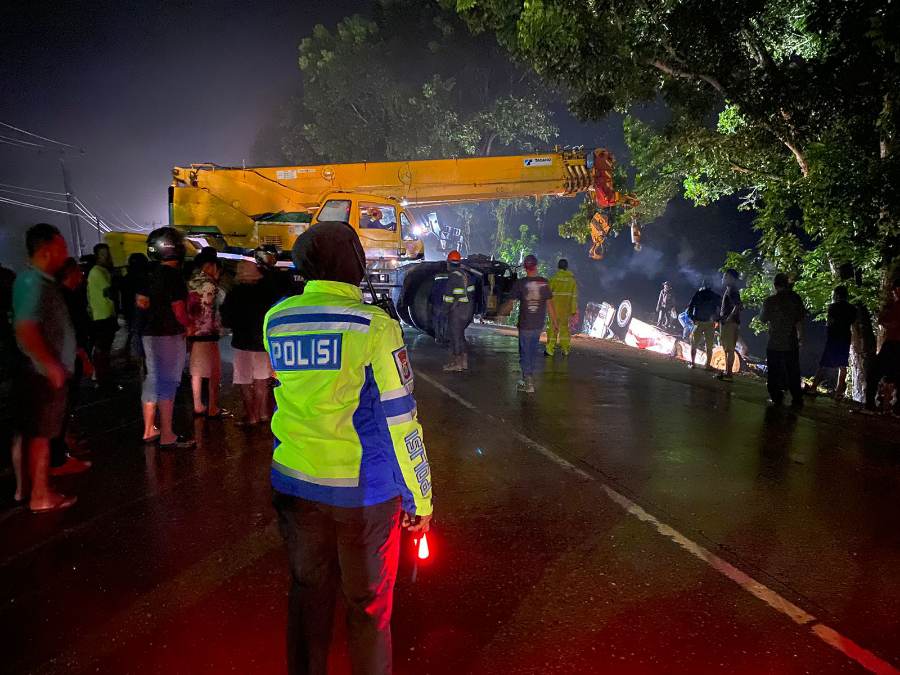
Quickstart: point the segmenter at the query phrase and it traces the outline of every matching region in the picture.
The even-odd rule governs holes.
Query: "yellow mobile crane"
[[[212,245],[224,253],[246,254],[259,245],[275,246],[286,258],[297,236],[316,221],[345,221],[358,231],[365,250],[370,276],[378,290],[390,290],[401,309],[417,304],[409,299],[409,270],[400,269],[404,263],[423,258],[423,243],[417,238],[414,220],[407,207],[482,201],[521,197],[570,196],[589,191],[600,208],[628,203],[628,197],[615,192],[612,177],[613,157],[605,150],[555,150],[551,152],[492,157],[271,167],[220,167],[209,163],[174,168],[169,193],[170,224],[184,232],[194,246]],[[141,250],[129,235],[108,235],[118,265],[133,250]],[[493,275],[502,264],[474,255],[483,272]],[[496,306],[497,295],[491,286],[484,311]],[[415,277],[426,278],[425,266],[417,266]]]

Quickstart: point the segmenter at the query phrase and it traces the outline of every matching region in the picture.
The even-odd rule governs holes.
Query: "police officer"
[[[442,369],[447,372],[461,372],[468,369],[468,361],[465,338],[465,329],[471,321],[473,312],[472,299],[475,287],[470,281],[469,275],[461,266],[461,253],[457,250],[453,250],[448,255],[448,276],[443,298],[447,316],[447,333],[450,344],[450,360]]]
[[[573,274],[569,269],[568,259],[562,258],[558,261],[558,272],[549,280],[549,285],[552,295],[551,301],[558,317],[558,323],[549,321],[547,327],[547,343],[545,355],[553,357],[558,342],[564,356],[569,355],[570,345],[570,333],[569,324],[571,317],[578,315],[577,283]]]
[[[271,425],[276,441],[271,476],[280,531],[287,545],[292,579],[289,598],[288,665],[290,673],[326,673],[337,590],[341,588],[347,605],[349,650],[354,673],[389,673],[391,669],[390,617],[399,557],[400,528],[422,532],[429,530],[432,511],[431,475],[413,395],[413,374],[399,324],[379,308],[363,303],[359,285],[365,272],[359,262],[365,255],[356,232],[345,223],[321,222],[299,236],[293,248],[294,265],[307,281],[304,293],[283,300],[266,313],[264,329],[265,346],[280,385],[275,389],[278,404]]]

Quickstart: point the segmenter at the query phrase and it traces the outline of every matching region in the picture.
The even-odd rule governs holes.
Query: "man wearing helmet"
[[[146,287],[136,295],[136,305],[146,311],[142,340],[146,356],[146,372],[142,393],[144,428],[143,441],[159,443],[160,448],[173,449],[193,447],[194,443],[176,435],[172,426],[175,394],[180,383],[186,355],[185,330],[190,323],[186,303],[188,292],[181,270],[185,252],[185,246],[182,234],[169,226],[152,231],[148,236],[148,257],[156,263],[148,277]],[[157,407],[159,411],[159,430],[155,425]]]
[[[443,298],[447,316],[447,334],[450,344],[450,361],[444,366],[443,370],[449,372],[461,372],[468,370],[468,362],[465,338],[465,329],[471,321],[473,313],[472,295],[475,291],[475,287],[466,271],[461,268],[461,253],[457,250],[453,250],[448,255],[448,276]]]

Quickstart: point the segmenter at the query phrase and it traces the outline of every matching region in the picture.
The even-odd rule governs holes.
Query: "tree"
[[[333,30],[319,24],[299,45],[300,93],[273,114],[273,120],[261,130],[254,148],[258,161],[270,164],[302,164],[437,158],[499,154],[505,151],[527,152],[549,147],[558,132],[547,103],[547,90],[531,72],[513,63],[507,53],[486,36],[473,36],[454,12],[443,10],[436,4],[411,0],[378,0],[371,19],[356,15],[341,20]],[[473,227],[495,215],[494,253],[504,236],[506,204],[494,207],[474,205],[452,207],[457,223],[466,233],[466,241],[473,241]],[[539,204],[534,215],[542,215]]]
[[[536,79],[515,64],[489,38],[472,36],[456,15],[433,4],[406,0],[379,0],[370,19],[355,15],[342,19],[332,31],[320,24],[300,43],[298,60],[302,89],[262,132],[256,148],[270,156],[276,144],[286,162],[299,163],[377,161],[495,154],[510,147],[526,151],[547,145],[558,134],[543,93],[536,85]]]
[[[453,5],[475,31],[495,31],[500,42],[544,77],[569,91],[569,107],[583,117],[598,119],[615,110],[626,112],[641,103],[665,103],[669,120],[656,126],[627,118],[626,134],[636,171],[635,192],[650,207],[645,220],[677,192],[703,206],[725,196],[739,196],[742,208],[754,209],[761,242],[756,249],[732,255],[728,261],[748,274],[748,297],[755,301],[769,285],[762,280],[777,268],[794,273],[798,289],[816,312],[822,313],[832,286],[844,276],[857,281],[853,294],[873,306],[880,287],[893,272],[900,245],[900,170],[896,147],[900,85],[900,31],[900,9],[895,2],[829,0],[639,0],[572,2],[544,0],[459,0]]]

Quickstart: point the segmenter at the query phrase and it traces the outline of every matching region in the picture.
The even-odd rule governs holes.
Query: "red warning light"
[[[420,560],[425,560],[429,558],[430,554],[429,548],[426,536],[427,535],[423,534],[420,540],[415,541],[417,548],[417,558]]]

